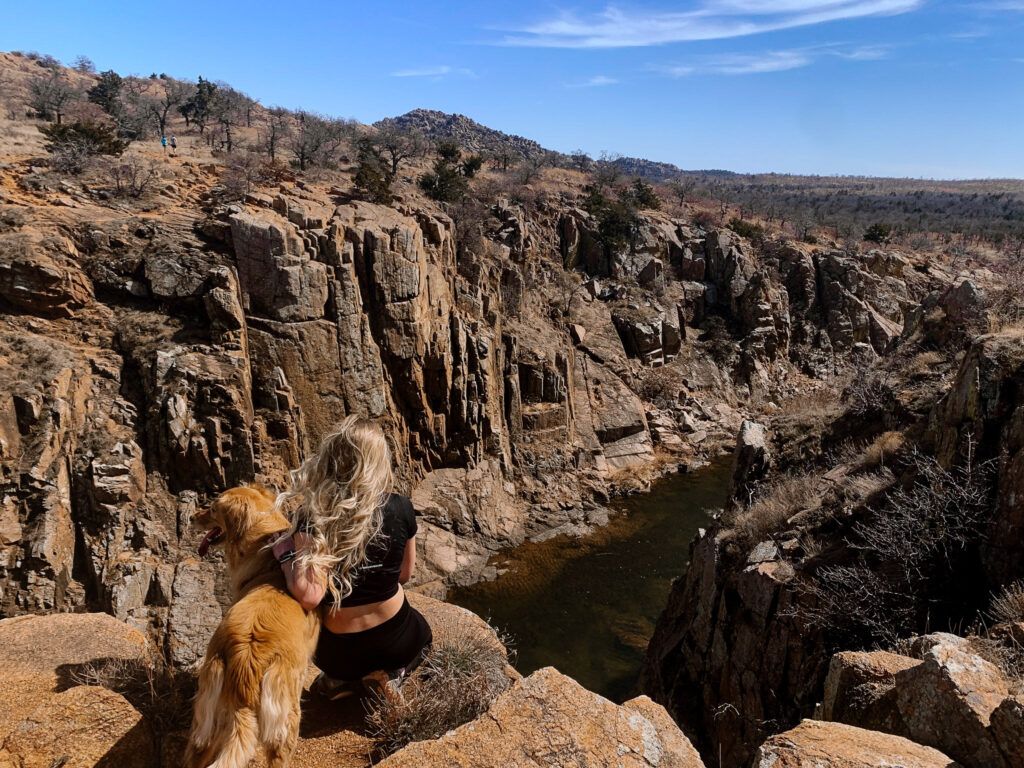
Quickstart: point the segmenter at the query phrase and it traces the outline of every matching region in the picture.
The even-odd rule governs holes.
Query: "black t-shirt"
[[[384,506],[381,530],[368,545],[364,561],[354,572],[352,592],[340,602],[343,607],[364,605],[384,601],[397,593],[406,544],[418,532],[414,509],[409,498],[396,494],[391,494]],[[324,601],[332,603],[329,593]]]

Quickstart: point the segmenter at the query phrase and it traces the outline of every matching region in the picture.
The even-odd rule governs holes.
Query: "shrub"
[[[354,179],[354,183],[357,190],[362,196],[373,202],[381,204],[389,204],[394,200],[390,189],[394,180],[394,175],[385,159],[381,148],[376,145],[370,138],[362,138],[357,144],[357,169]]]
[[[755,223],[742,220],[733,216],[728,223],[727,227],[740,236],[753,240],[759,240],[763,239],[765,233],[763,227]]]
[[[628,197],[624,196],[614,199],[606,197],[598,187],[589,187],[588,195],[583,204],[584,209],[596,220],[598,236],[607,253],[622,251],[628,246],[632,239],[636,226],[636,215]]]
[[[623,192],[624,203],[631,204],[639,209],[657,210],[661,208],[661,200],[656,193],[651,185],[642,179],[638,178]]]
[[[986,293],[986,304],[991,314],[991,322],[994,330],[999,330],[1005,327],[1019,324],[1024,317],[1024,263],[1017,262],[1004,265],[998,265],[999,278],[998,285]]]
[[[83,73],[95,73],[96,69],[95,65],[91,59],[83,54],[76,57],[73,63],[73,68],[77,71]]]
[[[859,417],[875,417],[886,413],[895,401],[895,393],[889,383],[876,376],[872,376],[864,373],[855,377],[853,381],[843,393],[843,399],[848,405],[848,411],[851,415]]]
[[[74,144],[80,144],[91,154],[95,155],[102,154],[114,156],[120,156],[128,146],[128,142],[118,138],[113,128],[107,125],[91,122],[77,122],[68,124],[54,124],[38,128],[49,141],[45,146],[46,150],[50,152],[63,145]]]
[[[454,163],[458,162],[461,156],[461,151],[456,143],[450,140],[442,140],[437,145],[436,150],[438,157],[448,163]]]
[[[241,200],[253,190],[254,186],[271,181],[273,173],[268,166],[258,154],[252,152],[232,155],[225,172],[221,179],[224,190],[220,198],[225,201]]]
[[[422,174],[418,180],[419,187],[430,197],[435,200],[445,202],[454,202],[460,199],[468,189],[468,184],[458,167],[447,162],[443,158],[434,162],[433,171]]]
[[[989,615],[996,623],[1009,622],[1024,622],[1024,582],[1018,581],[1004,587],[999,593],[992,598],[989,608]]]
[[[694,213],[692,217],[692,222],[697,226],[706,229],[708,229],[716,225],[716,218],[711,212],[701,210]]]
[[[992,462],[976,463],[969,445],[967,460],[953,469],[942,468],[935,459],[913,450],[907,460],[908,482],[894,486],[879,508],[869,510],[868,517],[853,524],[847,540],[852,557],[848,563],[821,567],[797,588],[802,595],[795,612],[809,623],[838,636],[845,647],[865,647],[879,642],[892,645],[898,638],[924,630],[927,625],[954,620],[969,603],[974,592],[968,575],[984,533],[990,503],[993,469]]]
[[[882,223],[875,223],[868,227],[864,232],[863,239],[870,242],[874,242],[882,244],[888,242],[892,233],[892,227]]]
[[[483,157],[479,155],[472,155],[461,162],[461,169],[463,174],[467,179],[472,178],[481,170],[483,163]]]
[[[113,117],[117,117],[121,110],[121,93],[124,85],[122,77],[112,70],[106,70],[100,74],[99,81],[87,91],[87,99],[91,102],[98,105],[105,112]]]
[[[679,371],[672,367],[663,366],[656,368],[645,368],[640,374],[636,391],[643,400],[670,407],[679,403],[681,395],[685,395],[686,388],[683,382],[683,378]]]
[[[399,697],[377,696],[367,720],[368,730],[379,751],[385,754],[395,752],[411,742],[436,738],[486,712],[493,702],[509,685],[506,656],[492,639],[482,634],[460,633],[434,646],[425,660],[407,679]]]
[[[158,170],[152,162],[147,162],[134,157],[122,162],[112,162],[107,165],[106,172],[113,186],[115,196],[124,197],[139,198],[145,193],[151,184],[158,177]]]

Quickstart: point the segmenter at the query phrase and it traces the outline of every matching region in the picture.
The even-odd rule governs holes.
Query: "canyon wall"
[[[849,616],[864,617],[885,583],[867,582],[836,594],[813,588],[818,572],[859,563],[857,535],[879,515],[893,514],[893,504],[906,504],[923,462],[943,484],[968,484],[967,466],[984,479],[984,497],[967,510],[967,498],[935,490],[934,504],[947,504],[951,517],[979,520],[971,539],[956,542],[956,593],[920,595],[933,605],[932,627],[972,628],[986,613],[990,595],[1021,577],[1021,521],[1016,501],[1021,479],[1020,417],[1024,410],[1024,345],[1015,326],[992,334],[982,295],[971,281],[963,280],[926,294],[919,307],[908,312],[898,342],[861,382],[849,385],[846,402],[823,413],[780,417],[741,430],[736,449],[734,514],[723,513],[691,544],[687,574],[676,583],[647,651],[642,687],[688,730],[706,758],[714,754],[722,766],[747,766],[766,737],[811,716],[828,691],[824,684],[833,652],[866,647],[835,624],[821,624],[822,610],[845,610],[824,601],[842,599]],[[746,501],[761,494],[780,505],[776,521],[743,518]],[[773,512],[755,501],[746,508],[765,517]],[[917,736],[916,741],[947,749],[949,744]],[[867,723],[871,727],[905,736],[904,732]]]
[[[825,376],[881,354],[929,280],[897,253],[857,255],[793,244],[759,244],[654,211],[640,213],[632,242],[619,252],[601,247],[594,222],[569,194],[527,207],[498,198],[471,234],[458,237],[455,221],[427,200],[385,207],[348,199],[343,191],[295,180],[248,194],[243,204],[216,204],[218,167],[175,160],[149,213],[107,204],[96,191],[72,188],[24,160],[3,168],[3,205],[18,214],[0,236],[0,300],[3,304],[0,369],[0,610],[5,614],[97,608],[156,634],[176,663],[192,665],[204,649],[207,629],[226,598],[215,571],[193,559],[189,517],[212,493],[253,480],[281,488],[291,470],[346,413],[380,419],[392,441],[401,489],[411,494],[421,515],[419,588],[433,594],[487,575],[490,554],[541,531],[583,521],[619,487],[633,487],[660,467],[696,462],[730,448],[747,402],[769,403],[798,391],[791,374]]]

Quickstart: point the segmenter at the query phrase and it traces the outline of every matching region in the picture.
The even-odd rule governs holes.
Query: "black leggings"
[[[375,671],[382,670],[396,670],[410,665],[432,641],[432,632],[425,618],[405,600],[398,613],[380,625],[356,633],[332,633],[325,628],[321,631],[314,659],[315,665],[331,678],[348,681],[358,680]]]

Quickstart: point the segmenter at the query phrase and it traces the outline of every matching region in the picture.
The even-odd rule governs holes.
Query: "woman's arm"
[[[411,578],[414,572],[416,561],[416,541],[415,535],[407,540],[403,558],[401,570],[399,578],[399,583],[404,584]]]
[[[293,538],[295,555],[282,561],[281,565],[289,591],[305,610],[312,610],[318,606],[326,593],[327,577],[322,569],[313,567],[301,568],[297,566],[297,556],[302,554],[304,548],[309,546],[311,538],[307,533],[296,533]],[[278,546],[274,546],[275,556],[279,557]]]

